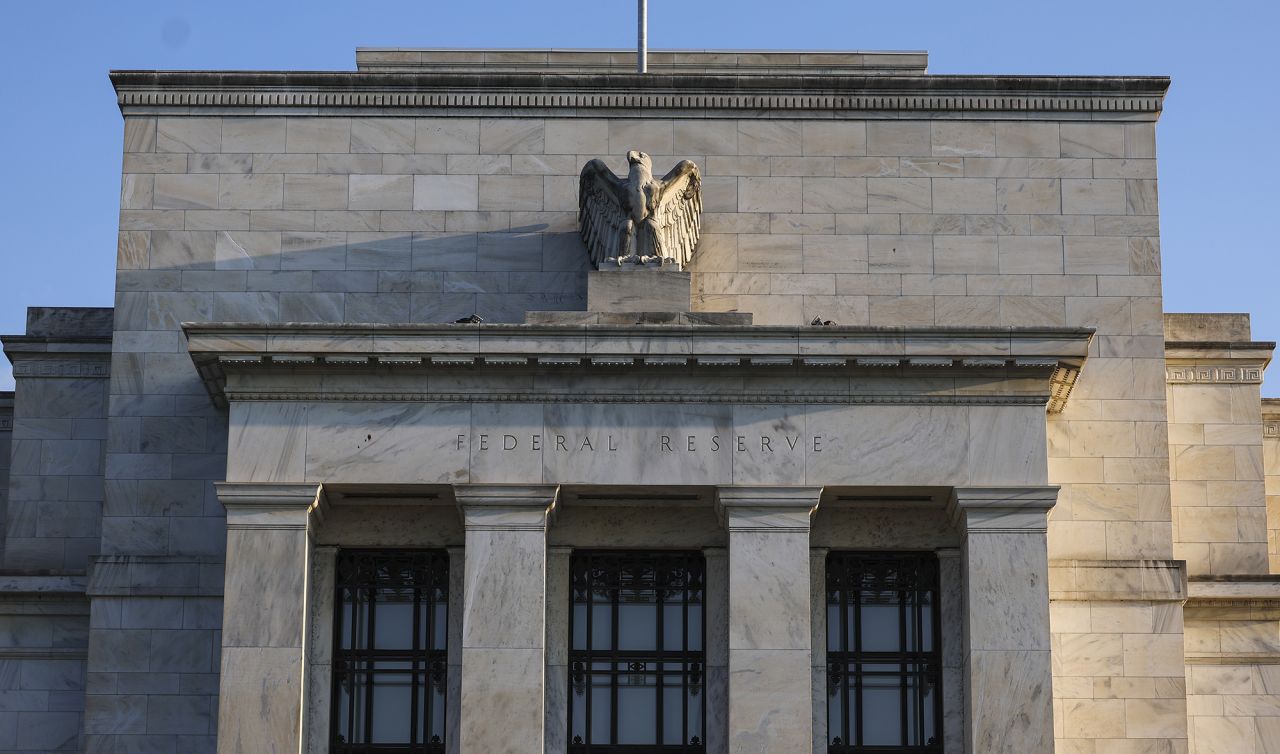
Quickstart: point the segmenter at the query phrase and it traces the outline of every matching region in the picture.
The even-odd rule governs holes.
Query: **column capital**
[[[729,507],[798,508],[816,509],[823,490],[821,486],[771,486],[724,485],[716,487],[716,497],[717,505],[722,508]]]
[[[728,485],[716,487],[716,510],[721,522],[730,532],[747,531],[808,531],[812,514],[817,509],[823,487],[761,486]]]
[[[955,487],[947,507],[951,520],[964,532],[984,531],[994,533],[1043,532],[1047,531],[1047,513],[1056,504],[1059,486],[1042,486],[1010,487]]]
[[[559,485],[479,484],[458,484],[453,486],[455,498],[460,506],[485,506],[508,507],[535,506],[549,507],[557,501]]]
[[[216,482],[215,491],[228,514],[227,529],[304,529],[321,521],[327,505],[323,485],[316,483],[258,483]]]
[[[545,530],[558,499],[559,485],[547,485],[459,484],[454,486],[454,494],[466,530]]]

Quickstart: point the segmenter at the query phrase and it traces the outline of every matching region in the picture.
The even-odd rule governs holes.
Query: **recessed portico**
[[[1043,751],[1052,739],[1044,519],[1057,491],[1046,484],[1045,411],[1060,408],[1087,353],[1089,330],[790,328],[736,326],[466,325],[415,327],[204,325],[187,329],[190,350],[215,399],[230,406],[228,480],[219,493],[233,512],[248,490],[258,505],[275,490],[292,502],[304,486],[342,525],[319,523],[314,502],[295,528],[315,547],[415,546],[460,549],[461,594],[452,604],[450,703],[459,704],[449,745],[462,752],[559,750],[573,690],[564,685],[566,616],[555,580],[576,548],[675,548],[706,553],[706,610],[724,616],[706,640],[706,720],[697,724],[709,751],[779,752],[809,745],[826,714],[814,640],[825,609],[810,595],[822,551],[900,547],[898,520],[911,520],[910,549],[938,552],[944,566],[942,614],[964,617],[965,632],[949,620],[941,638],[945,652],[965,658],[943,668],[940,692],[955,701],[980,697],[996,664],[1035,691],[965,715],[943,727],[948,752],[988,750],[1009,721],[1022,720],[997,751]],[[1033,570],[1026,594],[1019,593],[1019,638],[1008,648],[987,628],[1000,619],[965,593],[968,586],[997,579],[1004,568]],[[297,696],[327,696],[323,649],[299,645],[281,668],[262,666],[263,677],[310,668]],[[256,618],[234,615],[240,574],[270,567],[247,553],[228,564],[227,624]],[[325,715],[255,719],[252,725],[288,729],[305,719],[299,740],[325,740]],[[315,584],[290,599],[307,599],[313,625],[332,619],[333,597],[314,593]],[[220,714],[228,731],[260,713],[250,704],[227,703]],[[222,736],[223,751],[237,751],[235,736]],[[301,581],[309,558],[298,556],[294,566]]]

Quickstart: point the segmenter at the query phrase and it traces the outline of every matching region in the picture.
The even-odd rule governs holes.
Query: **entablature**
[[[1166,381],[1171,384],[1208,383],[1243,384],[1262,384],[1264,371],[1270,362],[1275,348],[1275,342],[1255,341],[1165,341]]]
[[[215,404],[238,400],[531,401],[581,403],[875,403],[904,404],[1045,405],[1051,413],[1061,411],[1087,355],[1092,328],[951,328],[611,325],[361,325],[190,323],[184,325],[190,353]],[[386,378],[370,381],[373,372]]]

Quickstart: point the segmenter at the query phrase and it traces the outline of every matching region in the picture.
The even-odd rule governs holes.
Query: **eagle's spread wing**
[[[702,208],[700,171],[693,162],[684,159],[663,177],[661,193],[656,204],[656,225],[659,235],[659,248],[662,256],[677,262],[679,269],[685,269],[696,249],[700,236],[700,227]]]
[[[616,177],[602,160],[593,159],[584,166],[580,174],[579,215],[581,237],[587,248],[591,261],[597,268],[607,260],[626,255],[628,236],[628,216],[626,204],[626,183]]]

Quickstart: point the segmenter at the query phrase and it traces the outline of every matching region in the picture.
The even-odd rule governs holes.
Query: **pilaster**
[[[813,743],[811,589],[809,537],[811,516],[820,501],[821,487],[771,487],[725,486],[717,489],[717,502],[729,534],[728,590],[729,674],[728,749],[731,754],[770,754],[811,750]]]
[[[315,546],[311,549],[309,572],[311,580],[307,588],[309,601],[306,656],[307,660],[305,726],[306,749],[306,754],[324,754],[328,753],[332,697],[332,666],[334,635],[334,611],[336,607],[336,565],[339,547],[331,545]]]
[[[813,745],[813,752],[823,752],[828,747],[827,680],[827,623],[826,562],[829,548],[814,547],[810,549],[810,572],[811,576],[810,599],[811,642]]]
[[[221,754],[307,751],[308,742],[304,723],[307,718],[309,611],[308,605],[313,549],[309,535],[323,513],[323,488],[315,484],[258,484],[218,483],[216,492],[227,512],[227,559],[225,576],[217,750]]]
[[[960,642],[944,640],[940,645],[942,656],[943,731],[944,751],[950,754],[961,754],[966,751],[965,744],[965,667],[966,647]],[[964,626],[966,622],[965,584],[961,548],[940,548],[935,551],[939,568],[939,600],[940,622],[942,626]]]
[[[729,663],[728,615],[729,607],[728,582],[729,578],[728,553],[725,547],[707,547],[703,549],[706,570],[704,595],[705,603],[706,657],[706,714],[705,737],[707,752],[723,752],[727,750],[729,691],[728,685]]]
[[[546,670],[546,529],[559,491],[555,485],[456,485],[454,490],[465,528],[462,646],[462,677],[459,742],[461,754],[543,754],[545,728]]]
[[[546,666],[545,752],[564,752],[567,746],[568,710],[568,654],[570,583],[570,562],[573,547],[548,547],[546,573],[546,626],[545,630]]]
[[[966,751],[987,754],[1051,754],[1054,750],[1047,549],[1047,514],[1057,500],[1057,486],[956,489],[951,500],[952,516],[964,536],[961,558],[965,604],[963,658]]]

